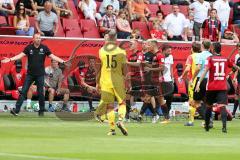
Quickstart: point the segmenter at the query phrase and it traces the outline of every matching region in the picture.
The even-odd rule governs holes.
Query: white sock
[[[27,99],[27,107],[31,107],[31,99]]]

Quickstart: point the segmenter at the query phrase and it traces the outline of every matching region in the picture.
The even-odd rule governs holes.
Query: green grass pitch
[[[176,160],[230,160],[239,159],[240,155],[240,120],[234,120],[228,124],[228,133],[224,135],[221,131],[221,121],[214,122],[215,128],[207,133],[200,127],[201,121],[196,121],[194,127],[183,127],[184,121],[173,121],[168,125],[145,123],[130,123],[126,124],[129,132],[129,136],[125,137],[117,130],[117,136],[107,136],[108,124],[101,124],[93,120],[78,122],[62,121],[52,115],[54,114],[48,114],[42,118],[37,117],[37,113],[33,113],[29,114],[23,113],[18,117],[9,116],[9,113],[0,113],[0,160],[87,160]]]

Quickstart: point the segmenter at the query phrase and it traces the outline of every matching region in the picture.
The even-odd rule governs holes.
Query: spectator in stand
[[[229,29],[226,29],[224,32],[224,34],[221,40],[221,43],[230,44],[238,43],[239,41],[239,40],[238,36]]]
[[[120,10],[123,9],[127,8],[127,0],[119,0],[119,8]]]
[[[52,37],[56,35],[58,28],[58,18],[56,14],[51,11],[52,9],[52,3],[48,1],[46,1],[44,5],[44,11],[41,11],[38,15],[36,19],[36,28],[39,33],[44,36],[50,36]]]
[[[16,8],[19,8],[20,4],[23,3],[25,8],[26,14],[30,16],[37,15],[38,14],[37,7],[35,4],[35,0],[18,0],[18,2],[16,4]]]
[[[95,1],[93,0],[83,0],[79,2],[78,6],[83,13],[86,20],[87,19],[91,19],[95,21],[96,23],[96,18],[99,22],[100,21],[102,17],[101,17],[100,13],[97,13],[97,6]]]
[[[170,0],[146,0],[149,1],[150,4],[158,4],[159,6],[163,4],[170,4],[171,3]]]
[[[202,28],[201,27],[200,32],[201,40],[205,39],[209,39],[209,40],[214,42],[219,41],[220,43],[221,37],[221,22],[217,19],[216,15],[217,17],[217,10],[215,9],[211,9],[210,14],[210,18],[205,20],[203,23]]]
[[[117,38],[122,39],[127,39],[131,34],[132,30],[130,24],[126,18],[126,15],[124,11],[120,10],[119,13],[119,15],[116,22],[117,23],[117,27],[118,31],[117,34]]]
[[[228,24],[230,15],[230,8],[228,0],[218,0],[214,2],[213,5],[213,9],[214,7],[217,11],[217,18],[220,20],[221,24],[221,31],[222,35],[223,35],[226,28],[228,28]]]
[[[131,19],[132,20],[139,20],[147,22],[150,17],[151,12],[150,11],[147,6],[144,2],[144,0],[131,0],[129,3],[129,11]]]
[[[189,5],[190,4],[190,0],[171,0],[171,4],[184,5]],[[194,0],[194,1],[195,1],[196,0]]]
[[[33,0],[35,1],[35,5],[37,9],[38,13],[39,12],[44,10],[44,5],[46,1],[49,1],[50,3],[50,0]]]
[[[164,19],[164,15],[162,11],[160,10],[159,9],[156,13],[156,17],[152,17],[148,20],[155,22],[157,22],[158,23],[160,28],[163,29]]]
[[[116,30],[116,17],[113,13],[114,8],[113,7],[112,5],[109,5],[106,7],[107,11],[105,15],[104,15],[101,22],[100,23],[100,32],[103,33],[103,36],[107,33],[113,30]]]
[[[67,0],[52,0],[53,6],[53,8],[56,12],[58,16],[59,18],[59,16],[62,17],[68,17],[72,16],[73,13],[72,12],[70,8]]]
[[[210,3],[203,0],[198,0],[189,5],[189,7],[192,11],[193,9],[194,17],[194,24],[193,29],[195,37],[195,40],[198,41],[200,40],[200,29],[204,20],[208,18],[208,11],[211,9],[210,4]]]
[[[103,1],[100,6],[99,11],[100,12],[102,16],[106,14],[107,8],[107,6],[111,5],[112,6],[114,10],[113,9],[113,14],[117,16],[120,8],[119,5],[119,0],[103,0]]]
[[[150,32],[152,39],[167,40],[167,36],[166,38],[165,34],[164,30],[160,28],[159,24],[157,22],[153,22],[153,28]]]
[[[187,41],[187,37],[186,32],[187,28],[186,24],[186,20],[185,16],[181,13],[179,11],[179,6],[175,4],[172,6],[173,12],[166,16],[163,27],[167,34],[168,38],[168,40],[173,40],[180,41],[184,40]]]
[[[193,32],[195,31],[193,31],[194,25],[194,14],[191,12],[190,11],[188,18],[186,19],[187,31],[187,37],[188,41],[194,41],[195,40]],[[198,41],[200,39],[199,37]]]
[[[240,1],[235,3],[234,2],[233,9],[233,23],[236,24],[240,24]]]
[[[144,39],[141,34],[140,30],[137,28],[133,29],[133,30],[131,34],[128,38],[129,39],[133,39],[144,40]]]
[[[13,1],[14,0],[0,0],[0,16],[4,16],[5,17],[8,24],[9,24],[8,20],[8,16],[9,14],[11,15],[15,14],[15,7]]]
[[[17,7],[17,11],[15,17],[14,15],[13,26],[17,29],[16,31],[16,35],[22,35],[33,36],[34,32],[34,28],[32,27],[30,27],[29,18],[27,14],[26,16],[26,12],[25,10],[23,2],[22,4],[21,2],[18,9]]]

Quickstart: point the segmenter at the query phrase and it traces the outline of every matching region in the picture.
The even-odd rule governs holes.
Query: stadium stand
[[[148,7],[151,12],[151,17],[156,17],[156,13],[159,9],[159,6],[155,4],[148,4]]]
[[[144,39],[148,39],[151,38],[149,31],[149,29],[147,23],[138,21],[133,21],[132,24],[132,29],[139,29],[141,33],[141,35],[142,35]]]
[[[80,25],[82,29],[84,39],[85,38],[100,38],[100,34],[98,29],[94,21],[93,20],[85,19],[81,19],[80,21]]]
[[[76,37],[83,38],[83,35],[80,27],[78,22],[74,19],[63,19],[62,21],[64,32],[65,30],[66,36],[67,37]]]

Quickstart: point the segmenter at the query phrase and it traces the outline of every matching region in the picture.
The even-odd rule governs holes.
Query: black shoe
[[[222,132],[225,133],[227,133],[227,129],[226,128],[222,128]]]
[[[90,108],[90,112],[93,112],[97,110],[94,108]]]
[[[17,116],[18,116],[18,113],[16,113],[15,109],[11,109],[10,112],[12,115]]]
[[[119,128],[123,135],[128,136],[128,134],[127,130],[124,126],[122,122],[117,122],[117,127]]]
[[[44,116],[44,112],[43,111],[39,111],[38,114],[39,117],[43,117]]]
[[[209,128],[209,124],[208,127],[206,124],[205,127],[204,127],[207,133],[208,131],[209,133],[210,126]]]

